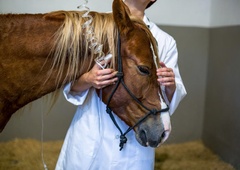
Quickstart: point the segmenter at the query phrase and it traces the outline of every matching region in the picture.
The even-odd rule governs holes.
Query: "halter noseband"
[[[117,128],[121,134],[120,137],[120,141],[119,148],[120,146],[120,151],[122,150],[124,145],[127,141],[126,134],[129,132],[141,123],[150,115],[155,115],[159,113],[168,111],[169,109],[168,105],[166,108],[160,110],[152,109],[152,110],[142,104],[143,103],[136,98],[136,97],[129,89],[126,85],[123,79],[122,59],[121,56],[121,44],[120,35],[118,35],[117,53],[118,55],[118,72],[116,76],[118,77],[118,80],[115,87],[112,92],[109,98],[108,99],[106,107],[106,111],[109,115],[114,124]],[[120,84],[121,83],[130,96],[141,106],[149,112],[143,117],[134,125],[131,127],[130,127],[123,133],[121,129],[117,123],[114,117],[111,109],[109,106],[111,100],[113,96]]]

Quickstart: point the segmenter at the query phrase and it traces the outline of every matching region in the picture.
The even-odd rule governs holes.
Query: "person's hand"
[[[118,79],[116,76],[117,72],[117,71],[114,70],[109,68],[103,69],[97,64],[95,64],[91,70],[89,72],[85,73],[86,81],[91,84],[94,88],[99,89],[103,88],[107,86],[115,83]]]
[[[175,77],[175,75],[172,68],[165,67],[167,66],[162,62],[160,62],[160,66],[161,66],[158,70],[157,68],[157,73],[158,79],[157,79],[160,84],[160,85],[165,86],[165,91],[169,101],[171,101],[171,100],[176,88]]]
[[[99,62],[96,62],[92,69],[81,76],[72,84],[71,91],[80,92],[82,92],[92,87],[97,88],[95,89],[100,89],[112,84],[116,84],[114,83],[119,79],[116,77],[117,71],[114,70],[109,68],[103,69],[103,65],[105,66],[112,60],[110,59],[106,59],[108,60],[103,60]]]

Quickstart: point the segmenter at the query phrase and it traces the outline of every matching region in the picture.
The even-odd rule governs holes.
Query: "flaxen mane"
[[[80,11],[58,11],[47,14],[45,17],[50,18],[55,18],[64,19],[63,23],[56,33],[54,39],[54,46],[52,50],[51,55],[53,55],[53,68],[57,67],[59,70],[57,78],[59,80],[63,73],[64,68],[64,64],[67,62],[69,66],[68,68],[66,78],[68,75],[72,75],[70,79],[74,80],[85,72],[90,70],[94,63],[93,60],[100,54],[95,54],[93,47],[92,49],[93,42],[89,42],[86,36],[94,36],[96,43],[103,45],[103,50],[104,54],[112,53],[115,58],[116,42],[117,32],[111,13],[100,13],[92,12],[91,14],[93,17],[92,23],[90,24],[93,29],[93,33],[89,32],[89,27],[83,28],[83,24],[89,20],[81,16],[86,12]],[[113,58],[111,66],[115,65]]]

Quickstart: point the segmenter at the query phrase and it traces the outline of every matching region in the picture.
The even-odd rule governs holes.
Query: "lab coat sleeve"
[[[67,101],[75,105],[82,105],[84,102],[86,98],[89,91],[89,89],[83,92],[75,92],[71,91],[71,83],[69,83],[66,85],[65,86],[63,90],[64,97],[65,97]]]
[[[184,97],[187,94],[179,71],[178,64],[178,53],[176,45],[176,42],[172,37],[169,42],[168,40],[168,49],[167,54],[164,61],[163,61],[167,67],[168,67],[172,68],[175,75],[176,89],[173,95],[171,102],[168,101],[166,95],[164,95],[164,97],[167,102],[169,106],[169,111],[171,116],[172,115],[178,106],[180,102]]]

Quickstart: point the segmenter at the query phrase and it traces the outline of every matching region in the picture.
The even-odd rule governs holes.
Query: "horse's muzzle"
[[[167,112],[166,115],[160,115],[162,116],[157,115],[157,117],[155,116],[153,116],[145,121],[146,122],[141,123],[136,130],[136,138],[139,143],[144,146],[157,147],[159,146],[166,141],[169,136],[171,129],[171,125],[169,119],[164,117],[169,117],[169,115]],[[160,121],[159,119],[160,117]]]

